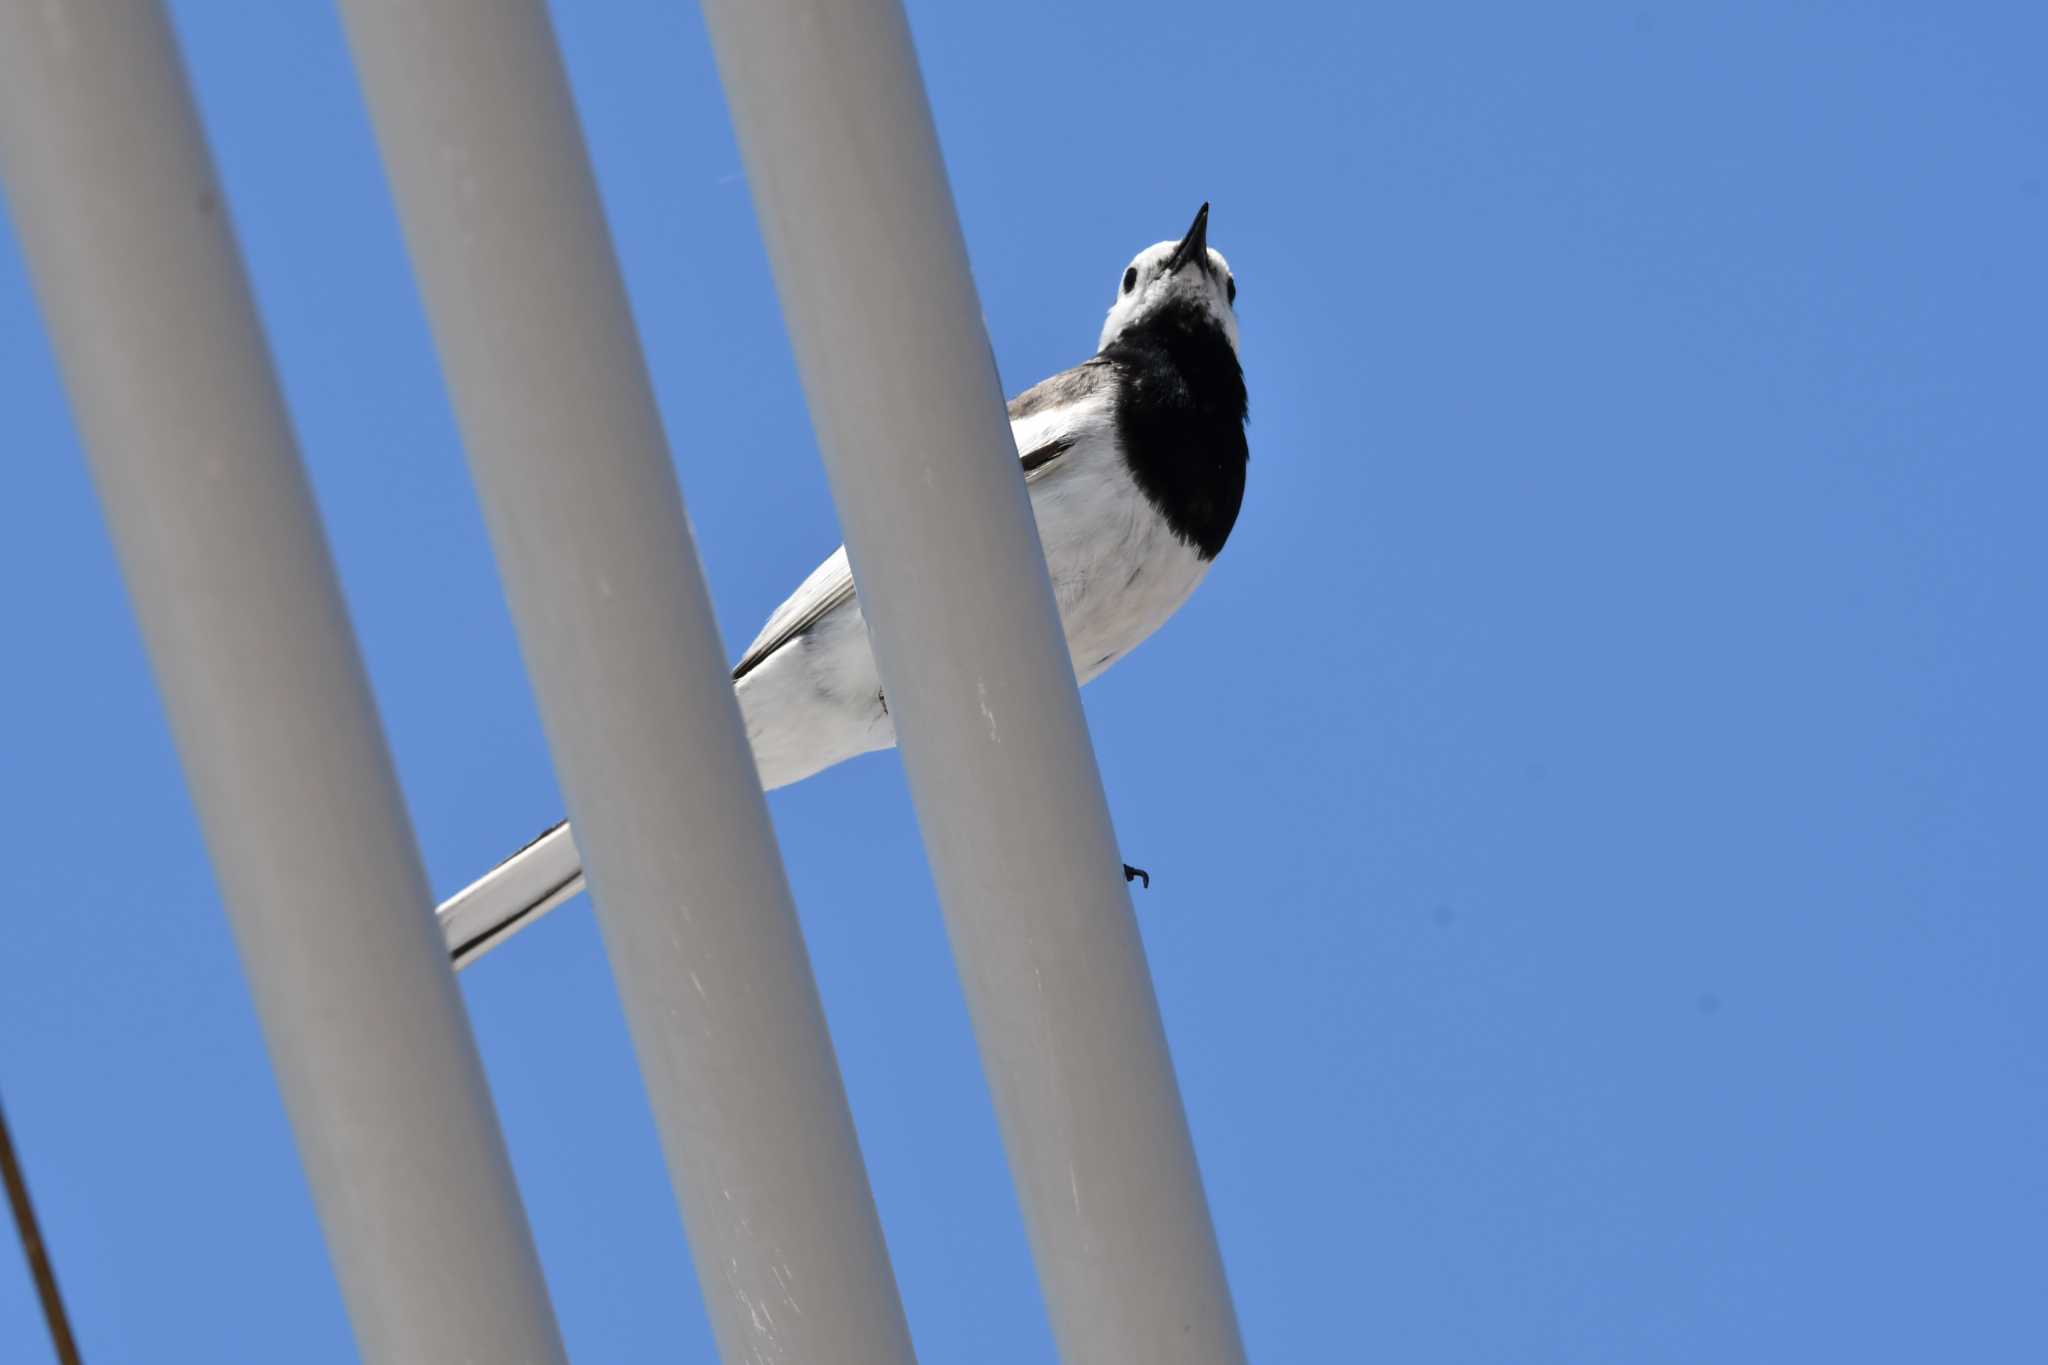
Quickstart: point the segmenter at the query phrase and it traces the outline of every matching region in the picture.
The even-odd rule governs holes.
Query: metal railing
[[[0,148],[7,187],[143,624],[358,1337],[369,1360],[561,1360],[554,1326],[418,861],[159,0],[49,6],[0,0]],[[898,1362],[911,1360],[909,1335],[555,44],[539,0],[344,0],[341,6],[563,785],[721,1352],[730,1361]],[[899,0],[705,0],[705,8],[1062,1356],[1072,1362],[1240,1362],[1244,1354],[925,95]]]

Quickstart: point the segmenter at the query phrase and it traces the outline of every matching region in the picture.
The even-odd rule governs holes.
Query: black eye
[[[1226,287],[1227,299],[1233,306],[1237,291],[1234,279],[1234,277],[1227,277]]]
[[[1137,268],[1133,266],[1126,269],[1122,281],[1122,292],[1128,295],[1135,287],[1138,276]]]

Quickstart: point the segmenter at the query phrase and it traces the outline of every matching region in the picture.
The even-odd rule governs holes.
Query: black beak
[[[1199,210],[1185,236],[1181,239],[1167,265],[1168,271],[1177,270],[1191,262],[1199,264],[1206,270],[1208,266],[1206,240],[1206,231],[1209,213],[1209,204],[1205,202]]]

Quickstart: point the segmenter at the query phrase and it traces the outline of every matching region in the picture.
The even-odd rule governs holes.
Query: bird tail
[[[584,876],[580,857],[567,822],[558,823],[439,906],[435,915],[455,967],[458,971],[584,889]]]

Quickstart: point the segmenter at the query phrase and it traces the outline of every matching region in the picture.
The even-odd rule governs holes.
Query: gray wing
[[[843,546],[812,573],[773,614],[733,670],[733,680],[738,681],[785,644],[808,630],[825,616],[854,597],[854,586],[846,550]]]
[[[854,597],[854,584],[844,546],[817,568],[772,615],[732,671],[737,682],[774,653]],[[1095,359],[1043,381],[1011,401],[1007,410],[1013,425],[1058,406],[1073,404],[1097,392],[1109,379],[1108,362]],[[1028,484],[1054,472],[1060,459],[1074,444],[1072,437],[1064,433],[1051,436],[1019,456]]]
[[[1075,404],[1095,394],[1111,381],[1112,363],[1097,357],[1043,381],[1011,400],[1008,405],[1008,414],[1013,423],[1035,416],[1050,408]]]

